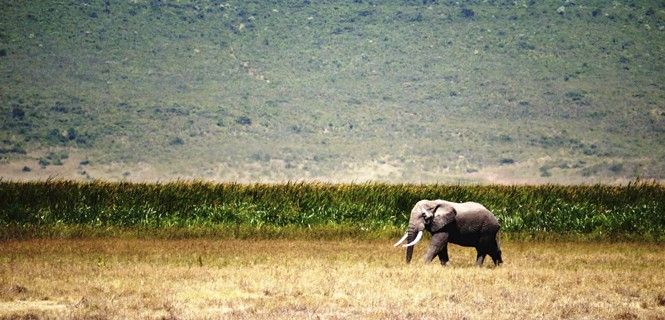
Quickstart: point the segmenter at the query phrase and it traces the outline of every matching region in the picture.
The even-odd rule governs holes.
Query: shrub
[[[75,140],[77,137],[77,133],[76,129],[70,127],[67,131],[67,132],[66,136],[68,140]]]
[[[40,158],[38,161],[38,165],[39,164],[41,168],[45,168],[46,166],[50,165],[50,164],[49,160],[48,160],[44,158]]]
[[[184,143],[185,143],[183,139],[179,137],[176,137],[170,140],[169,145],[177,146],[180,145],[184,145]]]
[[[573,101],[580,101],[585,98],[585,93],[582,91],[570,91],[565,93],[565,97]]]
[[[622,172],[624,168],[622,163],[616,163],[609,166],[608,169],[615,174],[618,174]]]
[[[239,123],[237,124],[248,126],[252,124],[252,120],[249,117],[245,116],[241,116],[236,119],[236,123]]]
[[[460,13],[463,18],[471,18],[475,16],[475,12],[473,10],[466,8],[462,8],[464,9],[461,9]]]
[[[20,106],[16,105],[15,104],[12,108],[12,118],[20,120],[23,120],[25,116],[25,112]]]
[[[60,131],[56,129],[53,129],[47,132],[46,139],[47,141],[54,144],[62,144],[68,141],[60,132]]]

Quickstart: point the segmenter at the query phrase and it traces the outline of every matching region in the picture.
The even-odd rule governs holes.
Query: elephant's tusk
[[[419,231],[415,239],[410,243],[403,245],[403,247],[409,247],[414,245],[418,243],[422,237],[423,235],[423,231]]]
[[[394,245],[394,247],[396,247],[407,239],[408,235],[408,231],[407,233],[405,233],[403,237],[397,242]]]

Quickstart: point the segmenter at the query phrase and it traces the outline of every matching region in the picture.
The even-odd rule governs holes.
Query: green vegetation
[[[104,178],[94,167],[120,163],[117,176],[135,166],[151,166],[164,177],[186,176],[231,181],[282,181],[315,178],[338,181],[370,178],[398,182],[456,182],[462,179],[477,179],[496,166],[509,176],[542,181],[590,181],[641,178],[664,178],[665,168],[665,9],[661,0],[564,2],[559,0],[531,1],[212,1],[0,1],[0,19],[0,164],[19,160],[15,175],[39,175],[41,168],[24,174],[18,172],[25,165],[36,169],[54,148],[69,149],[73,159],[88,158],[94,164],[87,172],[94,178]],[[580,167],[556,168],[561,162],[580,163]],[[556,169],[539,171],[545,165]]]
[[[310,238],[336,238],[345,237],[368,238],[385,238],[401,234],[405,228],[410,210],[417,200],[441,198],[459,202],[476,201],[484,204],[498,216],[504,232],[510,235],[546,235],[577,236],[604,239],[622,238],[663,241],[665,234],[665,187],[657,184],[635,183],[624,186],[554,186],[477,186],[354,184],[349,185],[292,183],[286,184],[217,184],[198,182],[179,182],[160,184],[114,183],[101,182],[87,183],[64,181],[40,182],[0,182],[0,239],[39,236],[57,236],[112,235],[116,232],[134,232],[139,235],[178,236],[273,237],[305,235]]]

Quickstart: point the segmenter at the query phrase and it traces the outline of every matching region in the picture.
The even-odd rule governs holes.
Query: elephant
[[[414,245],[420,241],[423,235],[423,229],[431,233],[431,243],[424,257],[425,263],[430,263],[437,255],[442,265],[446,266],[449,260],[447,247],[448,243],[452,243],[467,247],[475,247],[477,252],[476,265],[480,267],[483,263],[486,255],[490,255],[496,267],[503,263],[499,243],[497,242],[500,225],[497,218],[486,208],[481,204],[474,202],[457,203],[441,200],[421,200],[416,203],[411,212],[408,229],[404,235],[394,246],[396,247],[406,240],[406,263],[410,263],[412,258]]]

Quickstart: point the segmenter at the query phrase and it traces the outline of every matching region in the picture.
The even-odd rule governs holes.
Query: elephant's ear
[[[436,201],[427,201],[422,204],[422,208],[424,209],[424,217],[428,219],[430,219],[434,216],[437,209],[439,208],[440,204]]]
[[[454,221],[457,213],[455,209],[452,206],[443,204],[438,206],[435,211],[432,223],[432,227],[433,231],[438,230],[442,228],[446,225]]]

